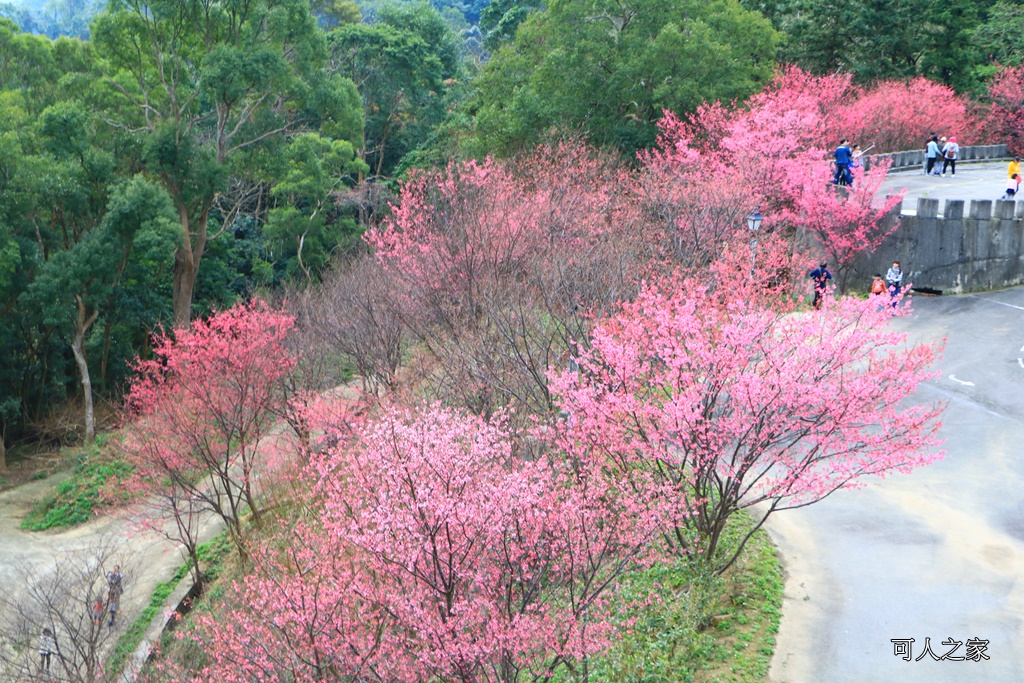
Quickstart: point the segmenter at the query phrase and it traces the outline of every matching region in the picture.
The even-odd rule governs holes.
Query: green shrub
[[[611,648],[588,661],[588,678],[593,683],[647,683],[729,681],[736,683],[760,683],[766,679],[781,612],[782,572],[774,548],[763,530],[755,534],[735,565],[721,577],[683,563],[658,566],[630,573],[620,583],[618,612],[621,616],[622,628]],[[739,514],[731,524],[730,535],[750,529],[749,518]]]
[[[81,450],[77,456],[73,474],[59,484],[55,493],[38,504],[22,523],[21,528],[30,532],[78,525],[90,520],[99,504],[104,487],[115,480],[128,478],[134,469],[128,464],[114,459],[103,449],[104,442],[98,439],[96,445]]]

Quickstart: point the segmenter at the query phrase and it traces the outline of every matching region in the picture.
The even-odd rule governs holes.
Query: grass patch
[[[124,669],[130,656],[135,652],[149,627],[181,580],[189,574],[191,567],[191,561],[181,565],[170,580],[158,583],[151,596],[149,604],[120,636],[112,654],[105,666],[106,673],[116,680]],[[204,573],[209,581],[215,580],[221,570],[223,558],[233,549],[227,533],[223,532],[208,542],[198,546],[197,551],[201,565],[205,567]]]
[[[683,565],[656,567],[630,574],[621,584],[622,637],[611,648],[589,662],[590,680],[596,683],[666,683],[670,682],[719,683],[763,683],[766,679],[780,619],[783,587],[781,566],[767,534],[762,530],[755,534],[734,566],[722,576],[707,575]],[[731,524],[733,535],[750,526],[749,517],[738,515]]]
[[[20,525],[23,530],[35,531],[74,526],[89,521],[93,516],[95,509],[101,505],[105,487],[130,476],[133,469],[128,463],[114,459],[105,447],[105,439],[98,436],[95,444],[78,450],[74,457],[75,463],[73,474],[58,485],[55,492],[37,505]]]

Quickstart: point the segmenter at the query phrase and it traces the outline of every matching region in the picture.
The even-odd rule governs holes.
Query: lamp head
[[[749,230],[756,233],[760,228],[763,218],[762,214],[760,213],[759,208],[755,208],[753,212],[747,217],[747,223]]]

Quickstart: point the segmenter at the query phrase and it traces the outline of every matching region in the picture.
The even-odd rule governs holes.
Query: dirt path
[[[119,562],[125,577],[120,612],[113,631],[106,639],[105,648],[113,647],[122,630],[128,627],[148,604],[153,591],[159,582],[171,579],[183,560],[178,547],[155,532],[143,530],[138,521],[126,516],[99,516],[87,523],[73,528],[40,532],[27,532],[20,529],[21,522],[37,503],[45,499],[71,473],[65,472],[40,481],[34,481],[0,493],[0,585],[5,587],[4,600],[0,601],[0,630],[12,621],[17,607],[32,606],[25,577],[43,580],[54,574],[59,566],[76,557],[93,561],[100,552],[106,557],[104,572]],[[202,541],[208,540],[219,531],[219,524],[206,524]],[[36,658],[33,640],[31,658]],[[12,635],[0,631],[0,638]]]
[[[122,609],[129,610],[136,603],[148,603],[149,595],[157,582],[169,579],[183,560],[174,545],[154,533],[140,530],[137,523],[126,517],[99,516],[90,522],[76,527],[42,532],[27,532],[20,529],[20,524],[35,505],[52,493],[68,473],[62,473],[44,480],[31,482],[0,494],[0,575],[11,581],[3,585],[12,586],[20,564],[44,570],[56,559],[68,553],[87,552],[111,541],[115,547],[115,555],[125,555],[125,567],[135,564],[131,586],[126,586]]]

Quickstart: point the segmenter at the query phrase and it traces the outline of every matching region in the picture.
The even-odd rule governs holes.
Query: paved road
[[[995,200],[1000,198],[1005,191],[1007,162],[968,163],[958,166],[956,175],[948,174],[943,177],[926,176],[921,170],[891,172],[881,186],[880,195],[902,188],[907,189],[903,205],[904,212],[916,212],[917,197],[939,198],[939,212],[943,211],[945,199],[961,199],[965,200],[978,199]]]
[[[919,340],[948,338],[939,376],[920,391],[922,399],[948,401],[942,434],[946,440],[944,460],[911,473],[873,482],[863,490],[840,492],[816,506],[775,516],[769,530],[781,549],[787,572],[783,618],[770,679],[776,683],[945,682],[1020,682],[1024,676],[1024,287],[992,293],[959,297],[916,297],[914,315],[897,323]],[[949,637],[965,643],[969,638],[988,639],[988,661],[906,661],[894,655],[893,638],[914,638],[912,657],[921,655],[927,637],[938,656],[951,649],[940,644]]]

